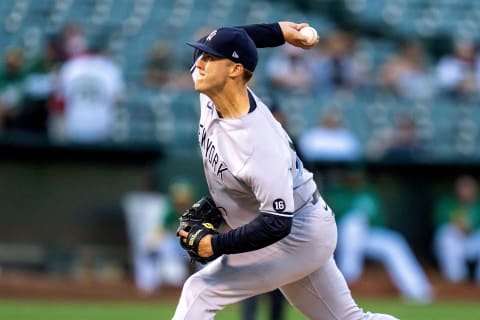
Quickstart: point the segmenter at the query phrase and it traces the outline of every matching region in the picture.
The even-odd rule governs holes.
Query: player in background
[[[105,39],[100,36],[92,40],[88,53],[74,56],[63,65],[59,72],[55,97],[56,104],[60,106],[54,116],[56,126],[52,133],[52,138],[58,140],[64,140],[75,143],[100,143],[112,141],[112,130],[117,110],[123,101],[125,86],[122,69],[110,56],[105,45]]]
[[[381,195],[371,182],[365,169],[357,166],[352,166],[351,168],[344,170],[337,182],[331,183],[325,193],[325,197],[336,210],[336,217],[338,228],[338,243],[335,255],[338,266],[349,284],[358,281],[363,274],[366,260],[370,259],[382,265],[388,273],[393,283],[401,295],[410,302],[425,304],[433,301],[434,295],[433,288],[427,276],[404,235],[390,227],[387,220],[387,216],[383,210]]]
[[[445,191],[440,195],[435,207],[434,215],[435,229],[433,242],[434,246],[434,251],[442,276],[450,282],[458,283],[467,280],[470,274],[469,263],[476,264],[475,269],[472,274],[476,283],[480,285],[480,198],[478,180],[472,175],[464,174],[455,178],[452,188],[454,190]]]
[[[271,24],[261,24],[230,28],[219,28],[197,42],[188,44],[196,48],[192,72],[195,88],[200,94],[201,111],[198,135],[208,187],[216,205],[225,209],[223,217],[230,230],[214,235],[208,234],[199,240],[198,253],[201,257],[220,256],[190,277],[185,283],[173,319],[207,320],[214,318],[218,310],[247,298],[279,288],[290,303],[310,319],[324,320],[343,319],[396,319],[390,315],[365,313],[355,302],[344,278],[337,267],[333,258],[337,237],[337,232],[334,214],[318,192],[312,173],[305,169],[292,146],[290,138],[265,105],[247,86],[258,61],[257,48],[280,46],[286,42],[307,49],[316,47],[318,39],[309,45],[301,44],[307,38],[299,32],[307,23],[280,22]],[[178,234],[183,242],[190,234],[182,229]]]

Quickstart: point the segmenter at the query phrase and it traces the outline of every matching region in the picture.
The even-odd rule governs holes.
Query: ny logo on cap
[[[217,34],[217,30],[212,31],[208,36],[207,35],[206,41],[211,41],[212,38]]]
[[[232,54],[232,55],[233,58],[237,58],[238,60],[239,56],[235,50]]]

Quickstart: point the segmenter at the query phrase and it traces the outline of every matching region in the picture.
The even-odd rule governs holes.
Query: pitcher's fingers
[[[189,235],[188,234],[186,231],[182,230],[181,230],[178,232],[178,236],[185,238]]]

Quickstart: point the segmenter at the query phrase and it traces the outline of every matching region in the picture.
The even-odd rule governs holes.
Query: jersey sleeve
[[[285,216],[293,216],[294,206],[292,169],[289,161],[281,156],[282,153],[274,152],[279,156],[268,159],[266,154],[256,154],[253,159],[249,159],[244,169],[245,179],[250,186],[259,204],[259,211],[276,215]]]

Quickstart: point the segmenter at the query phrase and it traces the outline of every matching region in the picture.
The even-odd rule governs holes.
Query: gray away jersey
[[[230,228],[236,228],[248,223],[255,218],[259,211],[277,215],[290,215],[311,199],[312,194],[316,189],[312,173],[304,169],[293,148],[289,136],[261,100],[252,93],[257,105],[256,109],[244,116],[234,119],[228,119],[220,118],[211,100],[205,94],[200,94],[201,112],[198,135],[206,179],[211,194],[217,205],[225,209],[224,218]]]

